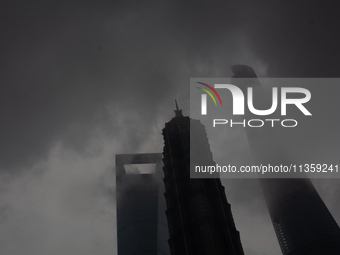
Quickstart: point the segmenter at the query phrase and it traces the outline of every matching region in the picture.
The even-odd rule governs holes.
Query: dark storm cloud
[[[38,167],[51,170],[44,177],[26,176],[17,179],[2,175],[0,218],[3,230],[0,235],[4,243],[2,253],[17,251],[40,251],[45,254],[54,249],[62,254],[87,251],[97,255],[97,244],[111,255],[112,249],[114,208],[111,201],[114,196],[112,150],[116,153],[159,152],[162,148],[161,128],[173,115],[174,101],[176,97],[186,116],[189,111],[188,86],[190,77],[231,77],[230,66],[239,63],[251,65],[260,76],[283,77],[338,77],[339,39],[336,1],[67,1],[2,1],[0,9],[0,167],[2,173],[20,169],[26,169],[46,158],[49,162]],[[223,180],[247,254],[276,254],[280,253],[257,180]],[[315,184],[338,221],[339,214],[337,181],[319,180]],[[116,149],[101,148],[107,141],[114,141]]]
[[[213,69],[215,62],[222,63],[237,42],[226,36],[236,28],[235,21],[240,20],[236,14],[241,8],[234,3],[216,3],[208,4],[201,2],[196,5],[178,2],[162,2],[142,4],[117,4],[113,2],[40,2],[31,3],[9,2],[3,4],[2,13],[2,29],[1,88],[0,116],[2,124],[0,128],[1,145],[0,150],[0,168],[6,170],[29,166],[46,157],[57,141],[61,141],[66,145],[81,151],[89,145],[89,140],[102,131],[107,135],[118,135],[122,132],[129,132],[126,143],[128,147],[137,148],[160,113],[164,111],[164,102],[168,109],[177,94],[187,95],[188,90],[185,86],[190,75],[209,75],[213,70],[197,70],[197,65],[203,63]],[[215,60],[218,50],[223,48],[222,55]],[[227,45],[220,45],[228,40]]]
[[[247,24],[248,30],[248,36],[251,41],[251,47],[265,62],[269,64],[268,75],[272,77],[339,77],[340,73],[338,68],[339,58],[339,53],[338,46],[340,42],[340,36],[337,31],[340,25],[340,20],[338,14],[339,3],[336,1],[267,1],[267,3],[254,1],[252,7]]]
[[[157,105],[170,87],[165,58],[161,66],[158,60],[161,50],[159,42],[154,44],[150,37],[157,41],[159,37],[154,26],[156,20],[162,17],[147,9],[142,12],[122,6],[116,6],[108,4],[52,3],[36,2],[32,4],[8,3],[2,10],[2,46],[3,52],[1,76],[1,149],[0,156],[1,168],[7,169],[29,165],[46,156],[56,141],[61,140],[67,145],[82,151],[88,144],[89,138],[95,135],[95,128],[99,127],[118,136],[120,125],[130,123],[117,123],[109,121],[109,103],[116,109],[115,114],[128,114],[132,108],[140,109],[140,114],[145,115],[145,119],[150,121],[153,115],[148,113],[151,109],[149,97]],[[115,7],[121,8],[118,12]]]
[[[334,2],[324,3],[314,1],[304,2],[279,1],[257,2],[236,1],[224,2],[215,1],[211,2],[199,1],[194,4],[180,1],[119,4],[112,1],[87,2],[44,2],[25,3],[8,1],[2,4],[1,13],[2,54],[1,63],[1,100],[0,104],[1,130],[1,168],[8,169],[32,164],[38,160],[46,157],[52,145],[59,140],[80,150],[87,146],[89,139],[98,125],[110,133],[118,133],[117,123],[109,123],[108,103],[125,113],[137,109],[147,124],[152,122],[153,117],[163,110],[161,103],[170,101],[180,86],[184,87],[189,76],[229,75],[228,64],[238,60],[237,54],[242,54],[242,43],[269,65],[268,74],[273,76],[338,76],[337,64],[338,60],[337,48],[340,38],[336,30],[339,24]],[[206,70],[196,69],[202,63],[210,68]],[[182,68],[187,68],[189,72],[183,72]],[[136,137],[137,144],[141,138]]]

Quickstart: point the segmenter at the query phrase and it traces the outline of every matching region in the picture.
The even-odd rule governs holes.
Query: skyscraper
[[[262,188],[272,222],[283,254],[286,255],[331,255],[340,254],[340,229],[310,180],[306,178],[298,179],[260,179],[260,183]],[[254,159],[258,164],[269,162],[276,164],[287,163],[291,160],[287,155],[287,149],[280,148],[280,143],[276,143],[272,140],[279,135],[271,131],[259,133],[248,127],[246,130],[247,135]],[[232,84],[238,85],[244,90],[241,84],[237,84],[237,78],[253,78],[253,86],[260,86],[255,72],[250,66],[238,65],[231,68],[234,73]],[[271,139],[267,140],[269,135],[271,135]]]
[[[208,141],[206,132],[204,127],[198,120],[191,120],[187,117],[183,116],[176,103],[175,117],[166,124],[162,132],[164,139],[164,151],[163,151],[165,195],[167,208],[166,213],[170,236],[169,243],[171,255],[225,255],[229,254],[240,255],[244,254],[241,243],[239,233],[236,229],[231,211],[230,205],[227,201],[224,189],[218,176],[213,179],[190,179],[190,158],[194,157],[197,162],[202,162],[214,164]],[[190,140],[198,147],[202,149],[199,155],[195,149],[190,149]],[[190,125],[195,127],[190,135]]]
[[[168,231],[165,212],[164,186],[162,182],[162,153],[150,153],[148,154],[116,154],[116,193],[117,201],[116,205],[117,209],[117,233],[118,255],[170,255],[169,248],[167,241],[168,237]],[[142,173],[127,173],[123,165],[130,164],[149,164],[155,162],[156,168],[154,173],[140,174]]]
[[[340,229],[322,200],[312,183],[309,179],[263,179],[261,183],[272,222],[283,254],[286,255],[331,255],[340,254]]]

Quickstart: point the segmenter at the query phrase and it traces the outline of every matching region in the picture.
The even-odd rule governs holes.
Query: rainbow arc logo
[[[206,115],[207,113],[207,96],[206,94],[202,94],[201,97],[201,113],[202,115]],[[222,107],[222,102],[220,97],[216,90],[211,86],[207,84],[201,82],[197,82],[197,83],[202,85],[206,87],[212,91],[214,92],[214,93],[218,98],[221,105]],[[204,88],[198,87],[197,88],[202,90],[206,92],[213,100],[215,104],[216,107],[217,105],[216,101],[212,93],[208,90]]]
[[[218,98],[221,105],[222,107],[222,102],[220,97],[216,90],[211,86],[207,84],[201,82],[197,82],[197,83],[202,85],[208,88],[215,93],[215,94]],[[199,87],[197,87],[197,88],[202,90],[206,92],[213,100],[215,104],[216,107],[217,105],[216,101],[215,99],[211,92],[206,89]]]

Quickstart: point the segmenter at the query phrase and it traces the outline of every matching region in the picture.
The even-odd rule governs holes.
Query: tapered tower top
[[[257,76],[253,68],[249,66],[245,65],[233,65],[232,67],[231,65],[231,70],[232,70],[234,74],[233,78],[257,78]]]

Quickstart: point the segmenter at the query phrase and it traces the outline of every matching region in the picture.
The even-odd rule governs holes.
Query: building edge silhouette
[[[169,230],[169,243],[171,255],[223,255],[244,255],[239,233],[236,229],[231,210],[231,206],[227,201],[224,188],[222,185],[218,175],[212,179],[190,179],[190,158],[196,160],[197,163],[203,162],[212,165],[214,164],[206,132],[204,126],[197,120],[193,120],[188,117],[184,117],[176,102],[175,117],[166,123],[162,132],[164,140],[163,159],[164,167],[163,165],[166,203],[167,208],[166,213]],[[194,144],[194,146],[190,146],[190,141]],[[200,148],[200,153],[196,150]]]

